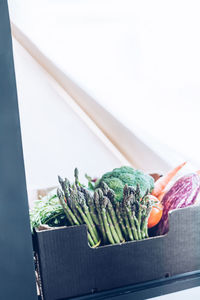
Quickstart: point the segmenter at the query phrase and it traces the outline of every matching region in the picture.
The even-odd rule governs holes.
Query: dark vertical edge
[[[32,243],[30,225],[25,175],[22,146],[18,104],[13,58],[11,34],[7,1],[5,0],[0,0],[0,229],[0,263],[1,267],[0,280],[1,299],[11,300],[15,299],[24,300],[28,300],[37,299],[36,284],[35,280]]]

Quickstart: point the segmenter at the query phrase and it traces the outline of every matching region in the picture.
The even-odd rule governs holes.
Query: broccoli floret
[[[134,174],[136,170],[129,166],[121,166],[123,167],[112,169],[114,170],[110,173],[116,172],[117,173],[121,173],[119,174],[123,173],[127,173]]]
[[[123,191],[124,185],[121,180],[115,177],[111,178],[106,178],[103,180],[115,193],[116,198],[118,201],[123,198]]]
[[[151,192],[154,187],[154,179],[150,176],[144,173],[143,171],[134,169],[128,166],[124,166],[120,168],[115,168],[113,171],[105,173],[98,181],[96,185],[96,189],[100,186],[102,181],[103,181],[115,192],[116,198],[117,201],[121,201],[123,198],[123,189],[125,184],[128,184],[128,186],[132,186],[136,188],[138,184],[140,188],[140,197],[142,197],[146,194],[147,190]]]

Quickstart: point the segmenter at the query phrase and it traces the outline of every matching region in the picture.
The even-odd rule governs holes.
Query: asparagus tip
[[[77,181],[78,179],[79,173],[77,168],[75,168],[74,171],[74,176]]]
[[[58,198],[60,198],[64,195],[63,194],[60,188],[57,189],[57,194]]]
[[[60,178],[62,177],[58,175],[58,180],[62,187],[63,182],[64,182],[62,178]]]

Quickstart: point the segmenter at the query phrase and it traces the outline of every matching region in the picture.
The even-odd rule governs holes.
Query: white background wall
[[[98,176],[106,171],[127,163],[125,160],[105,137],[98,132],[94,125],[90,123],[85,115],[74,106],[73,100],[65,93],[58,89],[55,83],[34,59],[14,40],[14,57],[19,104],[23,145],[26,174],[28,189],[31,190],[49,187],[57,185],[57,175],[59,174],[64,177],[73,178],[73,171],[75,167],[79,167],[81,180],[85,181],[84,176],[86,172],[92,176]]]
[[[200,5],[199,1],[180,1],[176,0],[162,1],[155,0],[149,1],[89,0],[56,0],[17,0],[10,2],[10,12],[12,21],[19,26],[36,45],[71,78],[133,131],[147,138],[154,148],[164,153],[168,146],[176,151],[180,155],[192,159],[200,168],[200,144],[198,135],[200,104],[200,45],[199,34],[200,22],[199,13]],[[163,151],[158,143],[164,144]]]

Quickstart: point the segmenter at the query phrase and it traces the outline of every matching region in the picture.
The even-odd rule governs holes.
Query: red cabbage
[[[200,177],[199,175],[195,173],[191,173],[191,174],[186,175],[177,180],[174,184],[164,196],[162,201],[163,207],[163,214],[160,222],[158,226],[158,234],[160,235],[164,234],[168,231],[169,227],[168,222],[168,212],[174,209],[181,208],[183,208],[194,204],[200,191]]]

